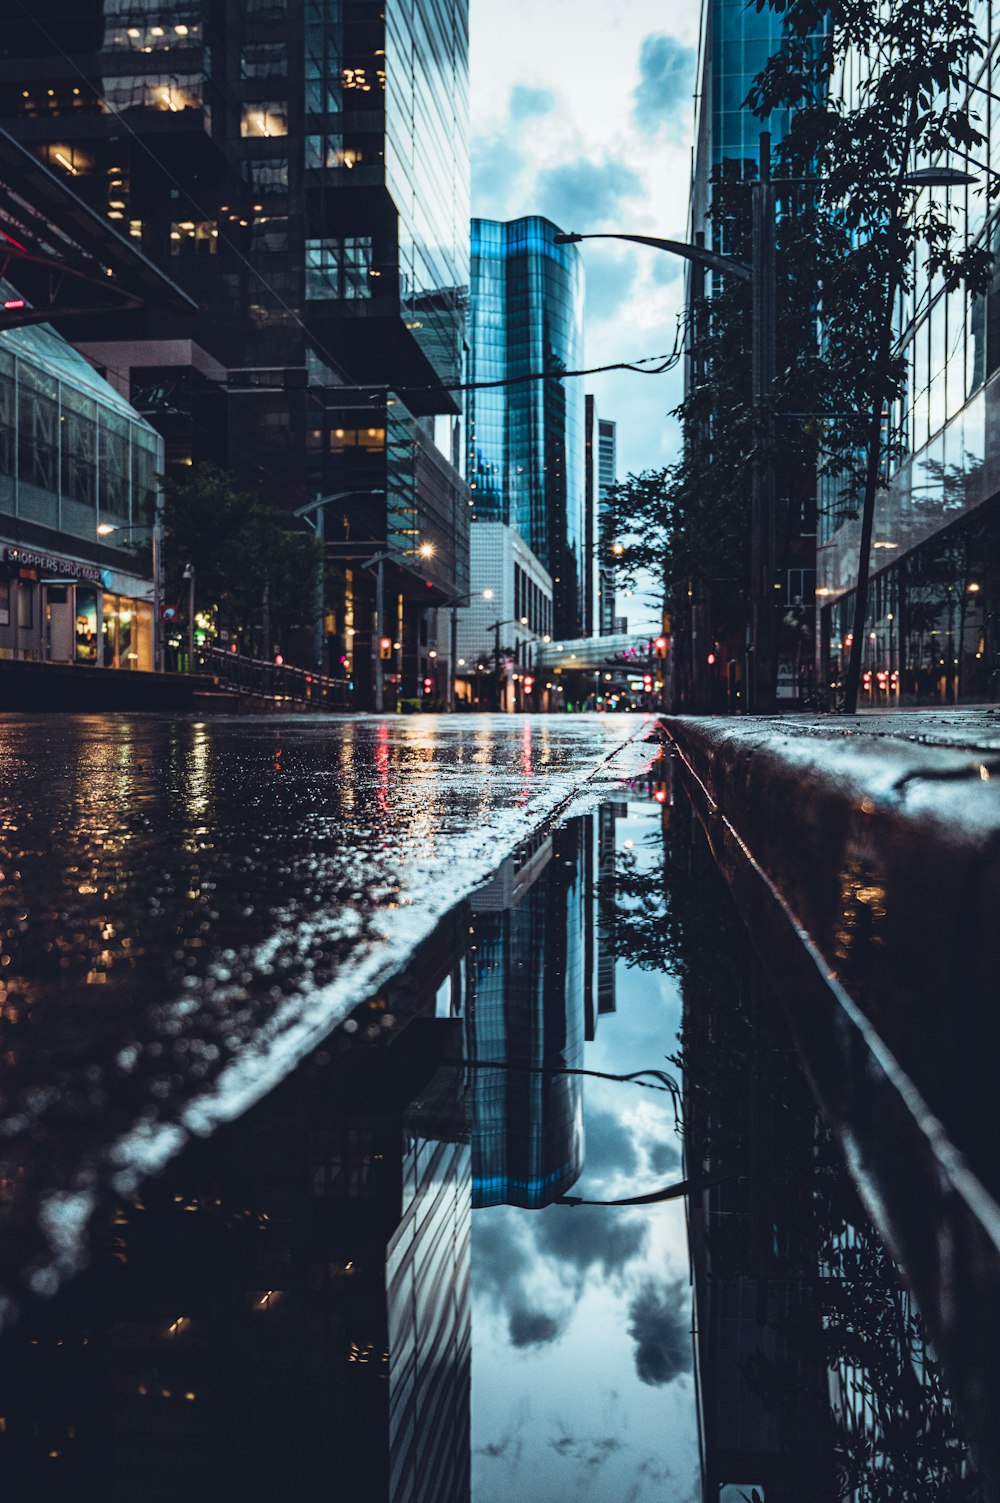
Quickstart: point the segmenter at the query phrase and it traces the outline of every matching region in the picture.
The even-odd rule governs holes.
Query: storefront
[[[154,665],[152,587],[150,581],[65,556],[0,541],[0,659],[71,664],[85,666],[152,671]]]

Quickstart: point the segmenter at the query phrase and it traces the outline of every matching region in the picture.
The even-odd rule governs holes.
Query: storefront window
[[[35,586],[31,582],[24,580],[18,580],[17,604],[18,624],[19,629],[27,630],[32,628],[34,623],[33,603]]]
[[[98,657],[98,601],[96,588],[77,586],[76,591],[75,634],[76,641],[75,658],[78,663],[96,664]]]
[[[104,667],[112,668],[117,667],[118,640],[117,597],[107,594],[103,595],[102,623],[102,659]]]

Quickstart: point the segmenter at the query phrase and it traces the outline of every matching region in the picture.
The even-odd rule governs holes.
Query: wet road
[[[355,1005],[395,972],[448,908],[488,876],[526,834],[589,787],[614,784],[647,761],[636,717],[423,717],[410,720],[93,718],[9,717],[0,724],[0,874],[4,903],[0,982],[0,1210],[4,1249],[0,1301],[16,1300],[19,1286],[48,1294],[78,1263],[83,1228],[104,1191],[127,1192],[196,1133],[235,1116],[273,1085]]]

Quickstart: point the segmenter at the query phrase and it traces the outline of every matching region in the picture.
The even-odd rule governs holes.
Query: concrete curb
[[[1000,1049],[997,967],[1000,951],[1000,755],[972,725],[962,744],[914,737],[915,721],[901,734],[871,734],[861,725],[847,733],[812,722],[670,719],[664,722],[685,785],[786,1014],[819,1101],[841,1140],[848,1166],[876,1226],[900,1263],[950,1375],[952,1391],[974,1441],[987,1498],[1000,1497],[1000,1446],[994,1421],[1000,1390],[995,1356],[1000,1330],[1000,1099],[995,1083]]]

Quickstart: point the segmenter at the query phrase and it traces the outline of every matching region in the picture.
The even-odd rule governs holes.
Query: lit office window
[[[141,108],[172,112],[202,107],[202,75],[163,75],[144,74],[105,79],[104,96],[111,113],[121,113],[134,108]]]
[[[174,4],[153,9],[138,5],[132,0],[106,0],[104,7],[105,30],[104,50],[129,51],[148,54],[201,45],[202,38],[200,6]]]
[[[172,256],[213,255],[217,253],[219,241],[219,231],[214,220],[174,222],[171,227],[170,236],[171,244],[170,248]]]
[[[243,107],[241,123],[241,134],[245,137],[260,137],[266,138],[286,136],[288,132],[287,101],[247,102]]]

